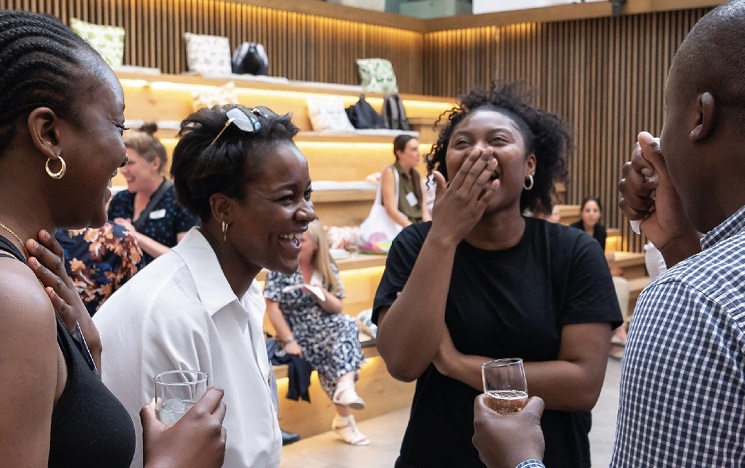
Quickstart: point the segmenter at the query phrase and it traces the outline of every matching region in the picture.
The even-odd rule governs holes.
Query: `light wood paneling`
[[[522,81],[536,92],[534,104],[558,114],[572,125],[576,149],[569,158],[570,181],[567,187],[565,204],[577,204],[587,195],[596,195],[602,200],[605,226],[620,228],[623,238],[622,250],[641,251],[644,239],[633,234],[617,207],[619,195],[616,188],[623,163],[627,161],[638,132],[644,129],[659,135],[663,120],[662,106],[665,78],[675,51],[693,25],[708,9],[695,9],[567,21],[551,21],[433,32],[425,34],[424,44],[425,94],[458,96],[475,86],[487,86],[494,78],[505,82]]]
[[[522,80],[536,91],[536,104],[562,116],[573,127],[576,149],[569,160],[570,178],[564,203],[576,204],[586,195],[598,195],[605,206],[604,221],[607,226],[621,228],[624,250],[641,251],[644,238],[633,235],[617,208],[618,196],[616,185],[638,130],[660,133],[662,122],[662,95],[665,77],[675,50],[696,21],[720,0],[627,0],[621,17],[610,17],[610,2],[595,2],[485,15],[470,15],[425,21],[309,0],[0,0],[0,8],[24,9],[52,14],[67,22],[72,16],[96,23],[124,26],[126,30],[125,64],[156,67],[167,73],[180,73],[186,69],[183,32],[228,35],[233,47],[248,39],[264,43],[270,58],[270,74],[292,79],[347,84],[359,83],[354,58],[379,56],[392,60],[402,92],[440,96],[456,96],[478,85],[486,86],[494,77],[506,81]]]
[[[165,73],[183,73],[187,68],[183,36],[185,32],[227,36],[233,49],[246,40],[264,43],[269,59],[269,74],[291,79],[346,84],[359,84],[359,78],[355,59],[379,57],[389,59],[396,69],[400,92],[422,93],[423,21],[412,18],[406,19],[395,15],[357,9],[311,0],[296,3],[304,13],[281,11],[282,6],[289,8],[287,1],[259,2],[263,7],[240,1],[190,0],[54,0],[43,1],[21,0],[0,0],[0,9],[21,9],[55,15],[67,24],[72,17],[93,23],[125,27],[126,32],[124,64],[158,68]],[[361,20],[371,17],[379,24],[367,24]],[[321,16],[333,13],[340,19]]]

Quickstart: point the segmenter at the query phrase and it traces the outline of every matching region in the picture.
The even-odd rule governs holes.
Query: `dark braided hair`
[[[256,178],[263,163],[264,155],[281,144],[293,144],[292,138],[300,131],[291,121],[290,114],[279,116],[270,111],[257,114],[242,106],[225,105],[197,110],[181,122],[180,139],[174,150],[170,172],[173,179],[179,202],[204,223],[211,217],[209,198],[213,193],[221,193],[240,200],[245,197],[245,186]],[[236,107],[258,119],[261,125],[255,132],[245,132],[232,124],[225,128],[228,118],[225,113]],[[215,138],[224,128],[226,129],[212,145]]]
[[[86,42],[58,20],[50,16],[21,11],[1,10],[0,15],[0,155],[6,150],[14,135],[17,122],[23,118],[27,118],[31,111],[40,107],[49,107],[60,117],[69,119],[80,124],[80,115],[77,100],[72,98],[71,93],[79,89],[83,72],[81,50],[95,52]]]
[[[525,158],[532,153],[536,158],[536,171],[532,190],[523,190],[520,202],[520,210],[535,209],[541,206],[552,206],[556,190],[555,183],[566,181],[567,175],[565,155],[572,147],[571,130],[557,115],[530,106],[526,101],[530,94],[523,90],[524,86],[520,83],[501,85],[495,81],[488,90],[478,88],[461,97],[459,105],[444,113],[438,120],[446,119],[446,124],[440,133],[437,142],[426,156],[428,174],[437,169],[449,181],[445,160],[451,136],[460,123],[470,114],[479,110],[493,110],[499,112],[512,119],[519,129],[526,146]]]

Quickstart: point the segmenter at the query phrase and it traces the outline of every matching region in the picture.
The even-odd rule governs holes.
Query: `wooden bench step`
[[[390,376],[383,360],[379,355],[375,346],[363,347],[366,360],[361,369],[359,378],[356,385],[356,392],[366,401],[366,409],[354,413],[357,421],[362,421],[410,406],[414,394],[415,382],[401,382]],[[288,383],[286,366],[275,366],[275,374],[278,378],[279,406],[279,422],[282,429],[298,433],[303,437],[309,437],[329,431],[335,412],[335,407],[322,389],[316,372],[312,372],[309,392],[311,403],[285,399]]]

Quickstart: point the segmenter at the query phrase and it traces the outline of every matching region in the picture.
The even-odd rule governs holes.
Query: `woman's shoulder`
[[[0,309],[0,318],[3,324],[3,334],[18,332],[28,334],[28,340],[39,338],[35,333],[56,333],[56,321],[54,309],[51,302],[44,289],[28,266],[14,258],[0,257],[0,297],[3,297],[3,305]],[[46,338],[46,334],[41,335]]]

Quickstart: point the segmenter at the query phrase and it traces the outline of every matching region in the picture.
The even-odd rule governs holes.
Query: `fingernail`
[[[40,237],[41,236],[43,240],[49,240],[51,236],[50,235],[48,231],[44,230],[43,229],[40,233]]]
[[[32,239],[31,240],[31,245],[32,249],[37,249],[39,246],[40,245],[36,240]]]

